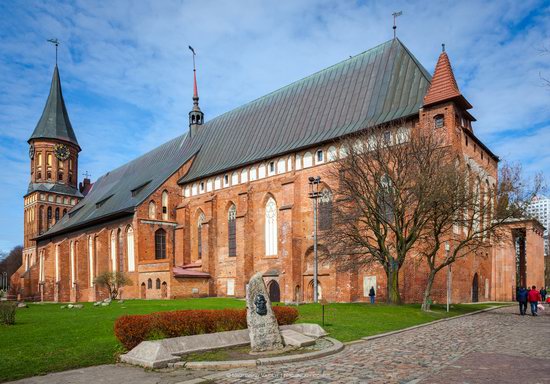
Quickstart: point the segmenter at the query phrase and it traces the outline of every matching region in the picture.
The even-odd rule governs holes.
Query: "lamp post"
[[[7,291],[8,287],[7,273],[5,270],[3,273],[3,281],[4,279],[3,283],[4,291]]]
[[[313,279],[314,291],[314,303],[318,303],[318,255],[317,232],[317,220],[318,200],[320,196],[319,187],[321,180],[319,176],[315,177],[309,177],[308,182],[309,180],[310,189],[309,198],[311,198],[313,203],[314,225],[314,275]]]
[[[450,309],[451,293],[451,264],[449,264],[447,270],[447,306],[446,310],[448,313]],[[449,258],[450,246],[449,241],[445,242],[445,246],[446,260],[450,259]]]

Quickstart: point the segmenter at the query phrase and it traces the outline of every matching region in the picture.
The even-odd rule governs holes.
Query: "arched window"
[[[123,250],[124,252],[124,247],[122,235],[122,230],[119,228],[117,231],[117,239],[116,237],[117,245],[117,251],[118,265],[118,269],[121,273],[122,272],[124,271],[124,257]]]
[[[43,233],[44,228],[43,227],[44,211],[44,207],[42,206],[40,206],[39,211],[39,215],[38,219],[39,223],[39,234]]]
[[[321,192],[319,208],[319,230],[327,230],[331,229],[332,225],[332,193],[328,188],[324,188]]]
[[[47,229],[49,229],[51,225],[52,221],[52,207],[48,207],[47,210]]]
[[[228,255],[232,257],[237,255],[236,248],[236,205],[232,204],[228,211]]]
[[[216,190],[221,188],[221,176],[220,178],[219,176],[215,178],[214,185],[214,189]]]
[[[135,263],[134,244],[134,240],[133,229],[130,225],[127,229],[127,242],[128,264],[128,271],[131,272],[135,270]]]
[[[113,230],[111,233],[110,249],[111,263],[111,270],[112,272],[116,272],[117,270],[116,255],[116,247],[117,243],[116,238],[116,232]]]
[[[59,221],[60,217],[60,212],[59,208],[56,208],[55,211],[55,222],[57,223]]]
[[[439,114],[434,117],[434,127],[436,128],[440,128],[444,127],[444,115],[440,114]]]
[[[277,172],[278,174],[285,173],[286,171],[286,163],[285,159],[279,159],[278,163],[277,164]]]
[[[55,271],[55,282],[59,282],[60,278],[59,269],[59,263],[60,251],[60,247],[58,243],[55,247],[55,267],[54,265]]]
[[[150,219],[156,219],[156,206],[153,200],[149,203],[149,207],[148,214]]]
[[[246,168],[241,171],[241,183],[245,183],[248,182],[248,173]]]
[[[37,160],[37,162],[39,167],[42,166],[43,162],[43,160],[42,153],[38,153]]]
[[[152,289],[152,279],[149,278],[147,282],[147,287],[148,289]]]
[[[295,165],[295,169],[298,170],[302,169],[302,156],[299,154],[296,155]]]
[[[197,243],[198,255],[198,259],[202,259],[202,228],[204,221],[205,223],[205,218],[204,213],[201,212],[199,216],[197,228]]]
[[[393,212],[394,214],[393,205],[393,193],[391,180],[387,175],[383,175],[380,182],[379,189],[379,203],[380,215],[384,217],[386,221],[391,222],[393,219]]]
[[[168,193],[165,189],[162,194],[162,219],[164,220],[168,220]]]
[[[303,166],[304,168],[311,167],[313,164],[313,157],[311,153],[310,152],[306,152],[304,155],[303,160]]]
[[[157,278],[156,281],[156,289],[160,289],[161,287],[161,282],[159,278]]]
[[[89,286],[92,287],[94,282],[94,266],[93,245],[93,237],[89,235],[88,240],[88,247],[89,267]]]
[[[251,167],[250,172],[250,181],[255,181],[257,178],[257,171],[256,167]]]
[[[53,155],[49,154],[47,156],[47,166],[50,167],[52,166],[52,156]]]
[[[165,259],[166,257],[166,231],[163,229],[158,229],[155,233],[155,259]]]
[[[327,153],[327,157],[328,161],[335,161],[337,158],[337,151],[336,147],[332,146],[330,148],[329,146]]]
[[[71,280],[71,284],[74,286],[76,282],[75,279],[76,272],[75,267],[75,243],[71,241],[70,244],[70,260]]]
[[[67,209],[63,209],[63,216],[65,216],[67,212]]]
[[[265,252],[266,256],[270,256],[277,255],[278,236],[277,219],[277,205],[274,199],[270,197],[267,202],[265,208]]]
[[[233,185],[237,185],[239,182],[239,176],[237,172],[233,172],[231,178],[231,184]]]

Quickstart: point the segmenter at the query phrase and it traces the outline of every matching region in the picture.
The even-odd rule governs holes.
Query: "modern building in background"
[[[499,158],[474,134],[472,106],[459,90],[447,53],[442,51],[432,77],[399,39],[393,39],[208,121],[200,110],[196,78],[188,124],[183,124],[173,139],[155,149],[101,176],[92,186],[88,180],[77,186],[79,145],[63,100],[58,68],[54,70],[52,86],[44,112],[29,140],[29,187],[25,198],[25,245],[22,266],[12,281],[23,299],[51,301],[94,301],[106,297],[106,291],[95,284],[95,277],[104,272],[124,271],[134,283],[123,289],[124,298],[161,299],[208,296],[244,297],[249,277],[262,272],[272,301],[307,302],[314,298],[314,230],[309,178],[320,176],[319,253],[328,252],[328,246],[323,240],[323,231],[331,231],[332,202],[340,181],[332,171],[339,157],[347,155],[338,139],[382,125],[390,127],[383,134],[390,144],[404,144],[415,131],[439,135],[456,153],[457,159],[477,175],[478,188],[487,189],[496,185]],[[452,269],[452,301],[512,300],[517,284],[543,284],[543,228],[533,220],[510,222],[510,240],[494,245],[484,254],[471,254],[456,262]],[[387,285],[385,272],[379,265],[343,272],[334,263],[322,262],[318,265],[318,298],[335,302],[368,301],[369,288],[374,285],[378,298],[384,300]],[[428,267],[415,259],[403,266],[399,279],[403,301],[420,302],[426,284]],[[447,273],[439,273],[433,286],[433,301],[446,300]]]
[[[549,235],[550,221],[550,198],[543,195],[539,195],[533,199],[532,203],[528,208],[528,212],[531,217],[535,218],[545,227],[544,236],[545,269],[545,285],[550,287],[550,252]]]

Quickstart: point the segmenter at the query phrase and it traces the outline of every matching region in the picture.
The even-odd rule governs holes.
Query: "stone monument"
[[[284,349],[284,344],[276,318],[273,312],[265,284],[261,273],[256,273],[251,279],[248,286],[247,299],[247,323],[250,337],[251,347],[251,352],[264,352]]]

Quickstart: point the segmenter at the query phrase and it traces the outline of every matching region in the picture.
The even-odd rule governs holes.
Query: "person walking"
[[[520,311],[520,315],[525,315],[526,313],[527,308],[528,292],[525,287],[524,288],[523,286],[518,289],[516,297],[519,304]]]
[[[542,302],[544,303],[546,301],[547,291],[545,287],[542,287],[540,291],[541,299]]]
[[[370,303],[373,304],[375,303],[375,296],[376,296],[374,287],[372,285],[369,291]]]
[[[536,286],[532,286],[532,288],[528,293],[528,300],[530,304],[531,308],[531,312],[533,316],[538,316],[537,312],[537,308],[538,302],[541,298],[540,296],[540,292],[536,289]]]

